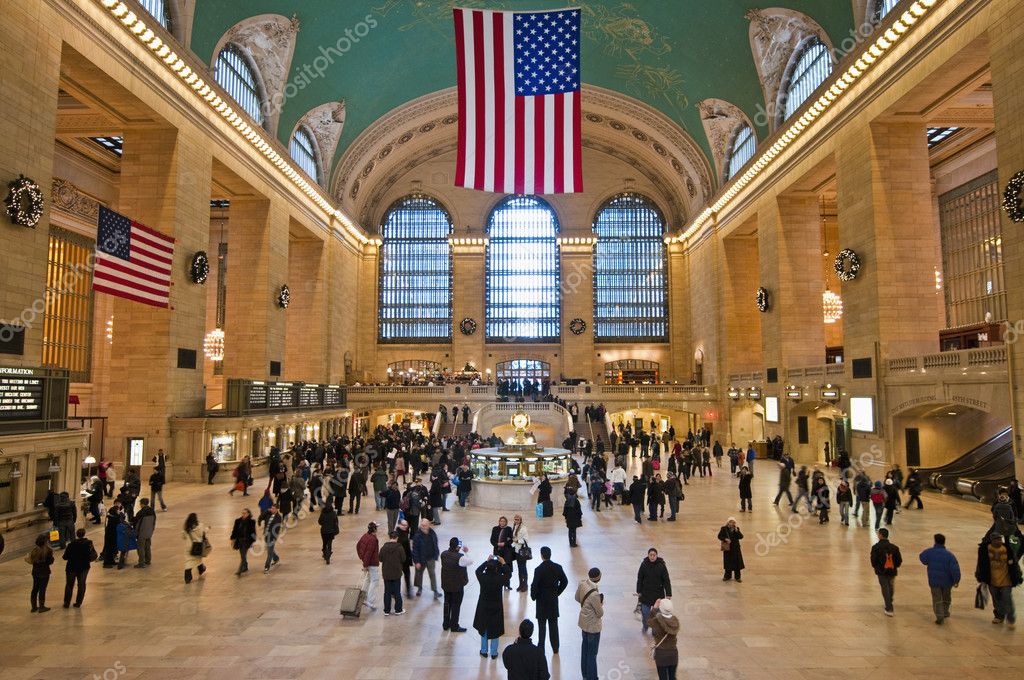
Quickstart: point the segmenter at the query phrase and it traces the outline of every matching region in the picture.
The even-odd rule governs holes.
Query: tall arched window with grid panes
[[[488,242],[486,260],[486,341],[491,342],[558,342],[559,336],[560,314],[558,220],[552,208],[542,199],[532,196],[512,196],[503,200],[492,212],[488,222]]]
[[[386,214],[380,232],[382,243],[379,249],[379,338],[382,343],[433,343],[450,341],[452,330],[452,259],[450,237],[453,228],[450,215],[439,202],[428,196],[417,194],[401,198],[392,205]]]
[[[230,42],[221,51],[218,56],[214,73],[216,81],[220,84],[243,110],[261,126],[265,125],[264,104],[259,85],[255,67],[242,49]]]
[[[321,175],[318,149],[311,133],[305,127],[299,126],[292,137],[289,147],[291,157],[302,170],[318,184],[321,180]]]
[[[833,66],[831,53],[827,46],[818,38],[812,38],[794,53],[787,71],[789,75],[784,85],[781,106],[782,112],[780,123],[791,117],[811,95],[831,74]]]
[[[744,165],[753,157],[757,144],[757,139],[750,125],[743,123],[736,130],[729,148],[725,177],[726,180],[733,178]]]
[[[664,240],[664,220],[653,202],[641,194],[625,193],[613,197],[598,210],[593,227],[596,238],[594,250],[594,333],[596,342],[666,342],[668,338],[666,252]]]

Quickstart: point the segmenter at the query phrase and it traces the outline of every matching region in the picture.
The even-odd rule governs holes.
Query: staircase
[[[605,451],[611,451],[611,444],[606,425],[602,422],[592,421],[588,421],[589,427],[591,431],[591,437],[595,442],[599,441],[603,442]]]

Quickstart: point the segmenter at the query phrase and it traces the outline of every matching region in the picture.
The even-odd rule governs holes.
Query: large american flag
[[[477,190],[526,194],[574,193],[582,191],[580,87],[580,11],[575,9],[541,12],[505,12],[454,8],[458,77],[459,134],[456,185]]]
[[[169,304],[174,239],[130,219],[120,214],[101,206],[99,212],[93,283],[94,290],[154,306],[166,308]]]

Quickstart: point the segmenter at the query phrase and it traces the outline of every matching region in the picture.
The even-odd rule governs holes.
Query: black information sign
[[[322,406],[319,385],[304,385],[299,388],[299,408],[313,408]]]
[[[226,413],[239,415],[258,412],[312,410],[328,408],[345,408],[346,400],[345,386],[283,382],[250,381],[230,379],[228,383]]]
[[[0,368],[0,419],[34,419],[42,417],[43,409],[43,379],[36,374],[34,369],[24,368]]]
[[[272,383],[268,385],[268,395],[267,408],[273,410],[292,408],[297,407],[297,399],[294,387],[291,383]]]
[[[262,410],[267,408],[267,403],[268,393],[267,386],[263,383],[257,383],[255,382],[250,385],[248,393],[248,409],[255,410]]]

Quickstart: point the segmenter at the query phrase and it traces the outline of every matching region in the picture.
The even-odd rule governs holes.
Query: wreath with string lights
[[[289,306],[290,302],[290,288],[286,285],[282,285],[278,295],[277,301],[280,308],[285,309]]]
[[[1003,195],[1002,207],[1012,221],[1016,223],[1024,222],[1024,200],[1022,200],[1022,191],[1024,191],[1024,169],[1013,175],[1005,188]]]
[[[44,205],[44,197],[41,189],[37,183],[19,174],[19,178],[8,183],[9,192],[4,201],[9,218],[15,224],[31,228],[35,228],[42,216]]]
[[[758,287],[756,294],[756,302],[758,310],[763,313],[768,312],[770,306],[769,301],[769,291],[763,287]]]
[[[852,249],[842,249],[836,257],[834,264],[835,271],[839,279],[844,282],[848,282],[854,280],[858,276],[861,265],[858,255]]]
[[[459,325],[460,332],[464,335],[469,336],[474,334],[477,329],[477,323],[474,319],[467,317],[462,320]]]
[[[575,335],[580,335],[584,333],[586,329],[586,324],[584,320],[580,318],[575,318],[570,321],[569,328],[571,332]]]
[[[194,284],[201,285],[206,282],[210,271],[210,267],[208,257],[206,251],[197,251],[194,255],[191,261],[190,272],[190,279]]]

